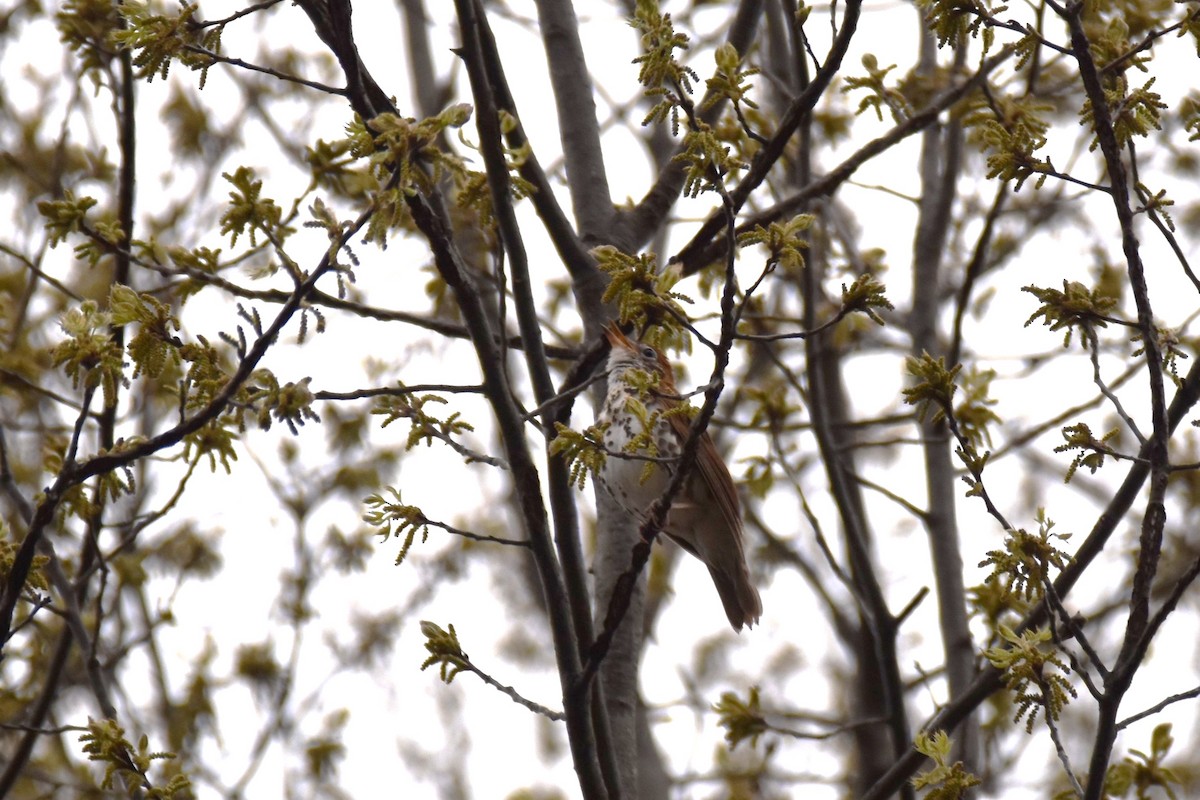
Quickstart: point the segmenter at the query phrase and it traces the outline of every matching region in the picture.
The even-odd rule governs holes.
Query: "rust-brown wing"
[[[762,613],[761,597],[751,581],[745,559],[740,505],[735,484],[710,436],[705,432],[699,440],[692,487],[703,490],[692,497],[693,503],[709,501],[718,506],[720,517],[716,518],[712,510],[691,508],[680,523],[688,526],[687,530],[667,531],[667,535],[706,564],[731,626],[738,632],[746,625],[752,626],[758,622]],[[662,403],[670,410],[680,405],[669,363],[659,353],[659,365],[663,378],[660,387],[663,391]],[[689,421],[684,414],[672,414],[666,418],[673,433],[684,442],[691,431]]]
[[[724,520],[737,539],[739,552],[742,548],[740,533],[742,529],[740,505],[735,484],[711,437],[705,432],[700,439],[695,462],[694,471],[705,484],[711,496],[715,499]],[[690,434],[690,425],[687,417],[682,414],[672,414],[667,418],[673,430],[680,438],[681,446]],[[679,406],[679,401],[669,397],[663,397],[663,403],[672,408]]]

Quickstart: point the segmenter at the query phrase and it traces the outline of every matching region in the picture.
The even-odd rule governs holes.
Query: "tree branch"
[[[1138,498],[1142,487],[1150,473],[1148,464],[1140,461],[1134,463],[1069,564],[1054,582],[1054,588],[1059,598],[1066,598],[1075,584],[1099,554]],[[993,693],[1003,687],[1002,672],[987,666],[972,682],[962,697],[947,704],[921,727],[925,730],[943,730],[951,732]],[[927,758],[912,748],[896,761],[859,800],[885,800],[906,783]],[[1168,432],[1174,430],[1200,399],[1200,363],[1193,365],[1168,408]],[[1026,616],[1015,630],[1022,631],[1044,624],[1052,611],[1044,600]],[[1148,450],[1149,443],[1141,449]]]
[[[781,156],[785,147],[802,122],[811,112],[838,72],[856,30],[863,0],[847,0],[842,23],[824,63],[812,80],[794,100],[781,118],[778,128],[767,143],[755,156],[746,174],[730,193],[734,213],[739,212],[753,190],[759,186]],[[720,209],[709,217],[685,247],[670,261],[682,263],[685,275],[690,274],[720,258],[720,253],[707,253],[703,263],[696,263],[695,252],[700,249],[719,245],[718,235],[722,229],[725,211]]]
[[[538,407],[549,405],[556,394],[541,346],[541,327],[533,294],[528,260],[513,207],[508,168],[502,148],[502,136],[494,89],[485,65],[484,38],[484,11],[479,0],[455,0],[464,41],[462,52],[477,107],[476,117],[494,212],[503,245],[509,257],[518,324],[525,347],[524,355]],[[543,433],[547,450],[547,478],[554,536],[579,651],[583,652],[592,642],[591,609],[576,506],[567,464],[563,456],[549,452],[550,444],[556,434],[551,421],[556,415],[552,406],[543,413]],[[605,709],[596,703],[593,710],[600,763],[610,793],[621,786]],[[579,702],[589,702],[585,695]]]
[[[45,490],[42,501],[36,507],[27,532],[15,558],[7,580],[0,609],[0,660],[10,635],[13,613],[32,564],[34,553],[47,525],[51,522],[60,500],[69,489],[95,476],[117,469],[179,443],[183,438],[203,427],[226,410],[235,395],[252,373],[284,327],[299,308],[303,299],[333,265],[333,257],[366,223],[375,210],[373,205],[362,212],[356,220],[342,232],[336,246],[326,251],[310,276],[291,294],[267,329],[253,343],[229,380],[207,405],[177,425],[157,435],[116,450],[111,449],[78,464],[69,456],[52,485]]]
[[[566,0],[536,0],[540,31],[548,64],[566,166],[567,182],[580,235],[583,241],[597,244],[610,240],[616,215],[611,198],[600,140],[592,83],[583,52],[574,7]]]
[[[640,247],[660,230],[667,215],[678,199],[684,185],[687,168],[683,161],[675,157],[684,151],[678,144],[672,157],[664,159],[662,168],[655,182],[632,211],[622,217],[621,225],[630,250]],[[740,0],[725,41],[734,46],[739,54],[745,55],[752,46],[763,11],[764,0]],[[712,125],[723,112],[726,100],[707,107],[699,118],[706,124]],[[707,93],[699,104],[703,109],[710,98]],[[786,136],[790,137],[795,131],[794,125]],[[713,217],[720,220],[719,210]]]
[[[1143,518],[1126,628],[1119,654],[1105,686],[1105,697],[1099,704],[1099,713],[1085,796],[1086,800],[1098,800],[1103,794],[1104,781],[1116,733],[1117,715],[1121,700],[1128,688],[1149,644],[1144,634],[1149,618],[1149,604],[1152,585],[1158,567],[1165,514],[1164,499],[1169,473],[1167,450],[1169,431],[1160,348],[1137,238],[1135,233],[1126,172],[1101,78],[1091,54],[1089,40],[1082,23],[1083,2],[1073,1],[1061,10],[1054,2],[1049,3],[1064,17],[1070,32],[1073,53],[1092,112],[1095,132],[1112,187],[1111,196],[1119,225],[1131,290],[1136,304],[1149,383],[1152,424],[1152,436],[1142,449],[1150,463],[1150,483],[1146,511]]]
[[[935,122],[941,113],[959,101],[986,79],[991,72],[1010,58],[1015,51],[1010,47],[1005,47],[985,61],[970,78],[936,96],[925,109],[903,121],[886,134],[869,142],[824,176],[812,181],[798,191],[765,210],[744,219],[737,229],[739,234],[760,225],[766,225],[796,211],[814,199],[830,195],[867,161],[888,150],[898,142],[922,130]],[[713,227],[718,214],[710,217],[688,243],[671,258],[671,263],[678,263],[684,275],[692,275],[722,257],[724,239],[715,238]],[[735,198],[750,191],[733,193]],[[751,179],[749,172],[742,183]]]

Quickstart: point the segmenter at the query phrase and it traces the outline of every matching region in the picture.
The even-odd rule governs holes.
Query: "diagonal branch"
[[[326,251],[312,273],[289,297],[272,322],[254,342],[226,384],[205,407],[172,428],[148,439],[117,449],[111,449],[80,463],[69,457],[52,485],[47,488],[31,519],[28,531],[16,555],[6,583],[0,608],[0,660],[10,634],[14,610],[32,563],[35,551],[63,496],[68,490],[92,477],[123,467],[179,443],[186,436],[202,428],[226,410],[235,395],[252,373],[315,285],[333,266],[333,257],[368,221],[376,209],[372,206],[366,209],[341,234],[335,246]]]
[[[1147,462],[1140,460],[1133,464],[1121,484],[1068,565],[1053,583],[1058,598],[1065,598],[1083,574],[1104,549],[1108,541],[1137,499],[1150,472]],[[943,730],[951,732],[991,695],[1003,687],[1001,672],[989,666],[979,673],[962,696],[946,705],[922,726],[924,730]],[[920,768],[926,757],[914,749],[906,753],[893,764],[859,800],[886,800]],[[1200,364],[1195,364],[1187,375],[1168,408],[1168,434],[1176,428],[1200,399]],[[1051,610],[1044,601],[1031,611],[1015,630],[1021,631],[1044,624]],[[1148,444],[1142,448],[1141,456],[1149,448]]]
[[[849,0],[846,5],[843,21],[824,63],[812,80],[793,101],[784,114],[775,133],[755,156],[746,174],[730,193],[735,215],[740,210],[750,195],[765,179],[783,153],[784,149],[803,121],[812,111],[838,72],[856,30],[862,7],[862,0]],[[720,253],[711,254],[703,264],[691,264],[685,256],[696,250],[716,243],[723,227],[725,210],[720,209],[710,216],[675,259],[683,262],[686,275],[720,258]]]
[[[961,100],[984,81],[990,73],[1016,53],[1012,47],[1006,47],[984,61],[971,77],[936,96],[925,109],[905,120],[887,133],[867,143],[832,170],[764,211],[746,218],[738,227],[738,234],[760,225],[765,225],[801,208],[814,199],[830,195],[852,176],[863,164],[890,149],[898,142],[936,122],[941,113]],[[686,245],[671,259],[672,263],[678,263],[685,275],[690,275],[721,258],[726,241],[716,236],[720,225],[713,222],[721,218],[718,213],[711,216]],[[753,168],[743,181],[749,180]],[[735,198],[741,195],[735,190]]]
[[[655,183],[647,192],[636,208],[623,218],[622,225],[625,234],[632,246],[626,249],[633,249],[657,234],[670,210],[678,199],[684,185],[687,168],[683,161],[672,156],[664,165]],[[763,10],[763,0],[741,0],[731,22],[726,41],[733,46],[739,54],[745,54],[753,44]],[[725,101],[708,106],[709,94],[698,104],[706,110],[700,114],[700,119],[707,124],[713,124],[723,111]],[[784,139],[790,138],[804,115],[799,115]],[[717,221],[714,236],[719,229],[721,216],[719,212],[713,216]],[[777,159],[777,155],[764,166],[768,171]],[[682,153],[682,147],[677,147],[675,155]],[[782,129],[775,137],[782,135]]]

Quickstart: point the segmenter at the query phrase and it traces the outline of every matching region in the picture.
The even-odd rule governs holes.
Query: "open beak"
[[[605,326],[605,336],[611,347],[615,348],[620,347],[630,350],[635,350],[636,346],[619,328],[616,322],[612,321]]]

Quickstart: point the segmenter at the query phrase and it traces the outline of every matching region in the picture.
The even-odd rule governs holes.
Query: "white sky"
[[[435,760],[464,730],[473,747],[465,759],[468,783],[479,798],[502,797],[539,779],[576,797],[574,776],[565,752],[552,769],[543,767],[533,748],[543,722],[467,674],[445,687],[433,671],[417,672],[426,652],[414,619],[406,622],[389,665],[371,680],[352,672],[319,687],[318,710],[352,709],[340,779],[353,797],[377,796],[383,782],[399,796],[433,796],[428,777],[395,745],[397,736],[414,737]],[[244,456],[230,477],[199,472],[189,494],[202,529],[223,529],[220,547],[225,567],[218,581],[186,585],[171,607],[179,623],[164,633],[164,652],[186,663],[202,648],[205,632],[223,645],[214,672],[230,673],[235,644],[278,637],[281,658],[289,644],[274,608],[274,575],[293,565],[291,523],[266,491],[261,469]],[[703,697],[710,704],[727,688],[744,697],[748,681],[762,682],[765,696],[808,710],[831,709],[835,701],[820,669],[804,671],[801,679],[773,684],[762,663],[781,642],[820,642],[798,653],[806,663],[840,662],[808,589],[793,572],[781,568],[763,592],[765,611],[762,627],[736,638],[728,631],[705,570],[688,558],[674,572],[675,601],[664,612],[643,662],[643,690],[650,705],[670,706],[688,696],[682,670],[697,642],[718,636],[725,638],[731,679]],[[551,660],[542,671],[505,661],[495,637],[512,623],[511,611],[494,599],[493,565],[482,558],[420,611],[420,618],[455,626],[467,652],[494,677],[546,706],[561,707]],[[444,546],[445,535],[435,530],[402,567],[392,566],[398,543],[380,545],[367,572],[345,585],[328,584],[316,597],[323,620],[309,633],[295,697],[308,697],[326,676],[319,630],[336,630],[353,609],[376,610],[405,604],[421,574],[420,564]],[[901,309],[904,305],[914,211],[907,201],[860,186],[884,184],[916,193],[915,138],[881,162],[868,164],[839,195],[865,228],[862,244],[888,251],[888,295]],[[501,496],[503,478],[487,468],[465,467],[450,450],[435,445],[403,461],[391,481],[432,518],[452,523]],[[356,357],[373,326],[330,312],[329,330],[300,349],[282,348],[264,363],[286,381],[313,375],[314,388],[345,391],[369,384]],[[516,98],[542,164],[552,163],[559,147],[541,45],[529,32],[493,17]],[[931,581],[924,533],[885,502],[874,507],[881,564],[907,567],[884,569],[888,601],[897,609]],[[359,288],[379,306],[412,309],[428,276],[417,269],[429,259],[420,241],[394,241],[384,253],[360,244]],[[1036,306],[1030,295],[994,298],[986,318],[971,323],[969,336],[980,336],[1011,356],[1054,351],[1060,337],[1022,324]],[[616,98],[636,94],[635,33],[615,17],[586,33],[589,65]],[[477,371],[469,347],[435,345],[431,353],[398,341],[391,353],[378,353],[406,383],[477,381]],[[878,52],[881,64],[910,62],[905,47],[917,25],[910,6],[871,4],[845,69],[855,75],[865,48]],[[658,732],[671,744],[668,767],[686,773],[706,770],[721,736],[712,713],[698,717],[675,706],[665,711]],[[1084,233],[1073,232],[1015,264],[1005,286],[1057,285],[1063,277],[1086,279],[1092,260]],[[364,60],[403,108],[411,107],[410,92],[396,66],[402,33],[386,13],[364,25],[366,3],[359,3],[357,38]],[[1176,615],[1161,640],[1179,648],[1179,659],[1154,660],[1125,703],[1130,713],[1189,686],[1172,668],[1195,660],[1196,625]],[[231,26],[224,51],[250,59],[271,42],[316,42],[306,15],[285,3],[269,13],[269,27]],[[222,748],[204,761],[228,780],[240,774],[257,726],[237,724],[250,694],[235,689],[217,695]],[[641,197],[651,168],[619,126],[604,138],[614,199]],[[1162,284],[1175,267],[1148,232],[1144,236],[1161,318],[1178,325],[1196,306],[1190,286]],[[856,361],[847,378],[865,405],[891,403],[902,383],[895,358]],[[153,177],[174,167],[156,144],[157,113],[169,83],[140,84],[142,174]],[[905,674],[941,663],[940,643],[921,632],[935,629],[935,599],[929,596],[904,630]],[[974,563],[1001,540],[996,525],[977,502],[964,502],[960,519],[969,584],[983,577]],[[1097,512],[1073,488],[1039,486],[1040,497],[1059,527],[1083,539]],[[1003,419],[1041,418],[1041,409],[1030,409],[1016,359],[990,364],[1002,373],[994,387]],[[274,797],[311,731],[306,721],[286,757],[274,746],[248,789],[248,797]],[[188,303],[185,332],[210,334],[236,324],[232,307],[207,291]],[[921,473],[896,462],[866,462],[866,474],[921,504],[924,497]],[[1151,724],[1175,717],[1178,754],[1195,745],[1194,705],[1185,704],[1132,730],[1131,746],[1146,748]],[[297,103],[295,123],[312,125],[311,141],[339,137],[349,111],[332,102],[313,120],[305,103]],[[362,507],[336,501],[319,508],[308,525],[308,537],[319,541],[329,524],[352,531]],[[789,772],[836,775],[840,768],[821,746],[801,746],[782,764]],[[305,178],[264,158],[265,191],[283,202],[304,186]],[[811,535],[791,501],[776,496],[761,509],[779,532]],[[1061,364],[1061,392],[1091,396],[1090,365],[1078,353]],[[526,205],[521,212],[532,258],[557,277],[559,266]],[[480,428],[471,446],[488,450],[487,412],[478,401],[456,397],[451,402]],[[215,66],[201,100],[217,110],[231,88],[230,67]],[[1068,605],[1107,596],[1106,572],[1092,569]],[[312,424],[295,440],[313,464],[325,461],[324,433]],[[987,474],[989,487],[1019,486],[1024,477],[1015,461],[1000,461]],[[284,427],[247,439],[271,471],[279,468],[272,453]],[[22,43],[34,53],[59,51],[53,29],[34,26]],[[452,61],[450,28],[434,29],[434,55],[443,71]],[[809,498],[831,537],[837,528],[829,499],[817,493]],[[1190,188],[1183,180],[1156,173],[1154,186],[1184,197]],[[408,426],[401,422],[371,436],[374,443],[403,441]],[[202,15],[214,20],[245,4],[206,1]],[[1051,751],[1041,726],[1029,748],[1039,760]],[[1167,80],[1186,81],[1180,71],[1158,70],[1160,92],[1171,97]],[[1015,525],[1034,526],[1033,518],[1009,495]],[[1045,796],[1043,785],[1004,793],[1004,800]],[[680,215],[705,214],[707,200],[680,207]],[[148,211],[156,200],[145,180],[139,203]],[[194,85],[195,75],[177,68],[169,80]],[[578,403],[574,422],[580,427],[590,419],[586,403]],[[30,85],[15,79],[8,88],[17,102]],[[1073,156],[1052,148],[1053,163],[1064,168]],[[679,797],[707,797],[709,788],[700,783]],[[814,787],[805,798],[836,797],[833,789]],[[867,123],[861,135],[878,135],[891,125]],[[251,143],[264,134],[252,122],[242,136]],[[710,364],[694,360],[692,376],[707,375]],[[32,69],[51,74],[58,66],[33,60]],[[167,196],[187,188],[187,181],[159,189]],[[1094,199],[1094,219],[1112,212]],[[516,11],[533,15],[531,3],[514,3]],[[311,233],[317,253],[324,236]],[[1073,753],[1081,769],[1087,752]],[[710,59],[695,62],[702,75]],[[450,16],[448,2],[436,14]]]

